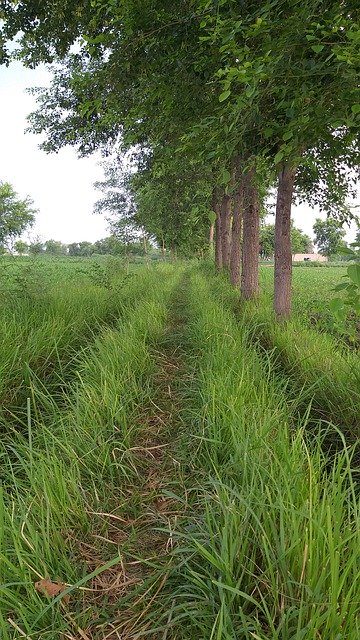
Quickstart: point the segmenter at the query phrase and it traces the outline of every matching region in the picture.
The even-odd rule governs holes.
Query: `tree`
[[[16,252],[20,255],[26,254],[29,249],[29,247],[27,243],[21,240],[17,240],[14,244],[14,248]]]
[[[45,242],[45,253],[49,255],[55,256],[66,255],[67,253],[67,246],[61,242],[51,239]]]
[[[354,242],[355,243],[359,246],[360,246],[360,226],[358,226],[357,231]]]
[[[33,2],[22,1],[2,3],[2,47],[19,33],[20,55],[30,67],[58,55],[62,60],[79,36],[83,36],[80,53],[69,55],[50,89],[39,92],[39,110],[31,119],[33,130],[46,133],[45,149],[56,150],[67,143],[77,146],[83,155],[101,147],[105,152],[118,140],[124,150],[133,146],[142,150],[142,180],[133,185],[137,208],[145,192],[155,204],[159,194],[166,198],[167,207],[153,207],[157,230],[171,227],[172,245],[184,229],[184,237],[202,239],[202,217],[193,213],[204,209],[181,197],[186,207],[175,206],[174,191],[183,194],[186,164],[203,171],[209,199],[215,188],[220,188],[216,213],[217,263],[229,267],[232,255],[237,263],[240,252],[231,251],[231,211],[241,202],[243,248],[242,255],[242,296],[251,298],[258,291],[259,189],[262,182],[267,187],[277,181],[277,197],[274,306],[279,318],[288,316],[291,309],[291,204],[300,187],[301,192],[342,205],[348,189],[343,167],[355,167],[359,156],[357,126],[360,111],[357,77],[358,73],[359,11],[356,0],[305,0],[301,3],[285,0],[268,3],[197,0],[186,1],[142,0],[140,12],[138,2],[68,1],[65,13],[60,0]],[[233,217],[235,243],[241,231],[241,217]],[[231,186],[235,159],[240,170],[239,184]],[[153,226],[148,214],[145,225]]]
[[[273,257],[275,252],[275,224],[263,224],[260,229],[260,255],[265,258]],[[299,253],[309,253],[312,249],[312,243],[311,238],[299,229],[293,226],[293,220],[291,223],[291,247],[292,255]]]
[[[118,239],[113,235],[110,236],[102,239],[95,242],[94,245],[95,252],[99,254],[110,255],[124,255],[126,251],[126,245]]]
[[[21,235],[25,229],[34,223],[35,219],[36,210],[33,205],[33,201],[28,197],[24,199],[20,199],[11,184],[7,182],[0,182],[0,245],[12,244],[15,238]]]
[[[301,230],[293,226],[292,223],[291,230],[291,241],[292,255],[302,253],[313,253],[313,246],[311,238]]]
[[[300,184],[314,198],[319,191],[322,197],[326,190],[318,187],[325,183],[333,204],[339,198],[342,204],[352,180],[343,170],[358,166],[359,151],[357,125],[360,109],[356,77],[358,73],[359,12],[358,5],[351,0],[340,3],[309,0],[299,3],[281,0],[269,3],[218,3],[216,12],[203,0],[202,7],[209,10],[209,17],[205,20],[209,41],[218,41],[223,53],[223,63],[217,74],[221,79],[224,88],[219,98],[227,107],[228,116],[232,118],[231,126],[240,134],[253,137],[255,154],[264,158],[277,174],[277,193],[274,308],[279,317],[289,316],[291,307],[291,205],[299,183],[298,178],[311,161],[311,170],[306,173],[309,182]],[[313,157],[321,168],[321,177],[314,169]]]
[[[81,256],[88,257],[92,255],[95,251],[95,245],[92,243],[88,241],[83,241],[79,242],[79,251],[80,251],[79,255]]]
[[[36,239],[30,243],[29,248],[29,253],[32,255],[38,255],[43,254],[44,250],[44,244],[38,239]]]
[[[88,241],[83,241],[76,243],[71,243],[67,246],[68,250],[68,256],[77,256],[88,257],[92,255],[96,250],[94,244]]]
[[[68,253],[68,255],[73,257],[75,256],[79,256],[81,255],[80,250],[79,243],[74,242],[67,245]]]
[[[313,226],[313,229],[315,237],[315,243],[319,248],[319,252],[323,255],[329,257],[337,253],[340,248],[344,246],[344,242],[343,239],[346,233],[343,228],[343,224],[341,221],[331,218],[324,220],[317,218]]]

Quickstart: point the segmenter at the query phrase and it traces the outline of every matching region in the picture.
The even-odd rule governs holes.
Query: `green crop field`
[[[294,314],[298,317],[322,330],[336,332],[333,319],[329,306],[329,300],[337,295],[332,289],[341,281],[341,279],[346,273],[346,266],[295,266],[293,270],[293,306]],[[272,294],[273,284],[273,267],[262,266],[260,272],[261,284],[266,305],[270,305],[270,298]]]
[[[2,289],[0,359],[1,430],[0,555],[0,637],[4,639],[111,639],[148,637],[168,640],[221,639],[360,638],[360,525],[358,507],[358,462],[360,366],[357,352],[340,345],[338,338],[309,324],[314,309],[326,320],[326,302],[344,269],[295,268],[296,314],[294,320],[279,326],[273,320],[269,304],[270,268],[262,268],[263,295],[258,303],[239,304],[237,291],[203,265],[191,262],[127,267],[115,260],[20,260],[15,263],[6,258],[7,286]]]

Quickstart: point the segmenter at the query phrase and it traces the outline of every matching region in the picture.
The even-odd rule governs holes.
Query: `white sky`
[[[103,172],[98,163],[100,158],[95,155],[89,158],[79,159],[74,149],[70,147],[63,149],[57,154],[48,154],[38,149],[39,137],[24,132],[27,125],[26,116],[35,109],[36,103],[33,97],[25,93],[25,88],[47,85],[51,77],[44,67],[40,67],[35,70],[26,69],[19,62],[14,62],[8,67],[0,66],[0,181],[9,181],[21,197],[30,196],[39,210],[35,225],[31,231],[31,237],[40,236],[43,241],[51,238],[67,243],[85,240],[94,241],[108,235],[107,224],[102,216],[92,214],[93,206],[100,195],[93,187],[94,181],[103,179]],[[317,211],[304,205],[293,208],[293,216],[296,226],[312,237],[312,226],[316,217],[327,217]],[[349,241],[353,241],[355,233],[354,224],[345,238]]]
[[[40,236],[42,240],[53,239],[69,243],[84,240],[93,241],[109,235],[106,222],[102,216],[92,214],[93,206],[101,194],[93,188],[93,182],[103,179],[103,171],[98,165],[99,157],[79,159],[74,149],[69,147],[61,150],[58,154],[47,154],[38,148],[40,137],[24,132],[27,125],[26,117],[34,108],[36,103],[33,97],[25,93],[25,89],[34,86],[44,86],[49,83],[50,75],[45,68],[27,69],[17,62],[8,67],[0,66],[0,181],[9,181],[21,197],[30,196],[39,210],[35,224],[30,233],[31,237]]]

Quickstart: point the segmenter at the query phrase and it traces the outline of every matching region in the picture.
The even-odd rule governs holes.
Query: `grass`
[[[309,410],[315,422],[322,420],[325,429],[328,422],[334,423],[342,431],[349,443],[358,442],[360,413],[359,404],[360,380],[360,365],[358,353],[339,343],[335,337],[325,332],[320,332],[307,324],[301,316],[295,316],[288,323],[277,324],[269,304],[265,304],[262,297],[256,302],[244,304],[239,303],[239,294],[220,276],[212,277],[212,292],[215,297],[223,300],[226,307],[232,309],[241,323],[245,323],[252,343],[266,362],[269,358],[272,366],[272,374],[283,379],[287,386],[287,398],[292,404],[295,415],[304,414]],[[315,269],[308,269],[308,273],[313,273]],[[338,440],[333,432],[334,440]],[[309,428],[312,433],[310,420]]]
[[[66,407],[59,407],[53,397],[41,398],[41,389],[34,389],[34,400],[42,405],[47,402],[46,421],[36,408],[29,416],[27,434],[12,429],[1,443],[2,476],[1,515],[1,563],[0,620],[1,638],[14,638],[14,622],[26,635],[52,639],[82,626],[95,625],[94,614],[100,625],[102,606],[97,613],[86,600],[87,592],[80,589],[94,578],[86,561],[90,549],[95,554],[94,535],[102,538],[102,552],[96,563],[96,575],[110,570],[112,564],[121,567],[122,555],[110,540],[107,513],[115,519],[124,499],[124,484],[131,478],[134,483],[137,471],[133,463],[131,448],[136,442],[136,414],[149,395],[149,381],[154,372],[154,364],[148,346],[158,339],[167,314],[166,304],[175,278],[168,267],[159,272],[143,273],[146,292],[112,329],[106,327],[78,360],[76,381],[68,393]],[[69,589],[74,596],[70,613],[61,595],[56,602],[47,602],[34,588],[34,582],[40,579],[59,580],[69,585]]]
[[[208,282],[195,275],[189,297],[191,319],[188,338],[189,364],[193,372],[193,385],[188,392],[185,419],[191,431],[193,474],[201,478],[192,510],[183,526],[173,561],[173,571],[168,583],[168,595],[163,596],[163,616],[160,620],[157,610],[158,632],[171,627],[170,638],[252,638],[264,640],[270,638],[294,639],[307,638],[359,638],[359,534],[358,501],[351,472],[351,450],[344,448],[330,461],[323,456],[321,436],[314,436],[310,450],[303,436],[306,422],[292,430],[286,390],[272,375],[270,359],[266,368],[249,342],[246,326],[237,324],[229,311],[211,299]]]
[[[90,279],[64,293],[50,281],[43,295],[6,294],[7,306],[1,312],[9,327],[3,350],[3,399],[17,410],[2,414],[3,436],[0,445],[0,637],[9,640],[24,638],[47,640],[114,640],[147,637],[162,640],[318,640],[356,640],[360,635],[360,530],[358,489],[354,475],[355,447],[340,431],[357,417],[356,357],[340,347],[335,339],[312,329],[298,319],[277,329],[269,312],[257,304],[239,308],[236,293],[220,278],[208,275],[200,266],[164,265],[138,268],[131,277],[116,271],[96,283]],[[42,580],[61,583],[60,593],[50,599],[34,585]],[[13,328],[9,319],[15,309],[17,322]],[[336,439],[337,449],[328,451],[328,443]],[[11,336],[19,347],[11,352]],[[24,370],[29,372],[25,383],[20,376]]]
[[[75,365],[74,360],[78,351],[88,346],[103,326],[111,326],[122,313],[144,294],[152,280],[152,270],[144,270],[140,279],[136,272],[130,277],[120,270],[107,284],[112,286],[102,286],[88,280],[84,282],[75,280],[61,287],[50,281],[43,281],[41,290],[26,290],[23,294],[7,295],[0,310],[0,318],[2,329],[0,341],[0,392],[1,404],[6,406],[6,420],[9,413],[25,407],[30,381],[35,378],[47,386],[49,394],[55,395],[63,386],[63,380],[68,378]]]
[[[360,343],[360,332],[354,345],[349,339],[348,334],[335,320],[329,305],[332,298],[339,295],[332,289],[341,282],[343,277],[346,273],[347,267],[328,263],[319,263],[324,266],[315,265],[310,262],[311,267],[298,264],[293,270],[293,316],[306,326],[316,328],[319,332],[331,334],[342,344],[358,347]],[[273,266],[261,266],[260,271],[260,280],[262,292],[261,297],[261,303],[263,307],[271,307],[272,303],[273,283]]]

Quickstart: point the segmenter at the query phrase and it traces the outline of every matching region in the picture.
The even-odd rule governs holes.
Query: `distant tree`
[[[29,248],[28,244],[25,242],[21,240],[17,240],[14,244],[14,248],[16,252],[20,255],[22,255],[28,252]]]
[[[43,253],[44,251],[44,245],[39,239],[32,241],[29,247],[29,253],[32,255],[39,255]]]
[[[67,254],[67,246],[62,243],[62,242],[51,239],[45,242],[45,253],[49,255],[58,256]]]
[[[310,237],[299,229],[292,226],[291,231],[291,236],[292,254],[307,253],[313,253],[313,247],[312,242]]]
[[[343,223],[340,221],[333,218],[328,218],[324,220],[317,218],[313,226],[313,229],[315,237],[315,243],[318,247],[321,254],[328,257],[337,253],[341,247],[345,247],[345,243],[343,239],[346,233],[343,227]]]
[[[274,255],[275,237],[275,224],[262,224],[260,231],[260,253],[261,257],[266,258],[272,257]]]
[[[275,251],[275,224],[263,224],[260,229],[260,255],[265,258],[273,256]],[[291,231],[291,236],[292,254],[301,253],[307,253],[312,251],[312,243],[311,238],[299,229],[294,227],[292,222]]]
[[[90,256],[94,253],[96,249],[94,244],[88,241],[81,241],[79,244],[79,248],[80,252],[79,255],[82,256],[86,257]]]
[[[355,237],[355,241],[354,242],[358,245],[360,245],[360,226],[358,226],[357,232]]]
[[[115,255],[124,255],[126,251],[126,245],[119,239],[116,236],[112,235],[102,239],[95,242],[94,245],[96,253],[102,254]]]
[[[68,256],[79,256],[86,257],[90,256],[94,253],[95,249],[94,245],[90,242],[86,241],[82,241],[78,243],[74,242],[67,245],[68,251]]]
[[[67,245],[68,251],[68,255],[71,256],[81,256],[79,243],[74,242]]]
[[[18,195],[10,183],[6,182],[0,182],[0,245],[6,245],[11,244],[15,239],[22,234],[25,229],[33,224],[35,219],[36,210],[33,205],[33,201],[28,197],[22,200]]]

